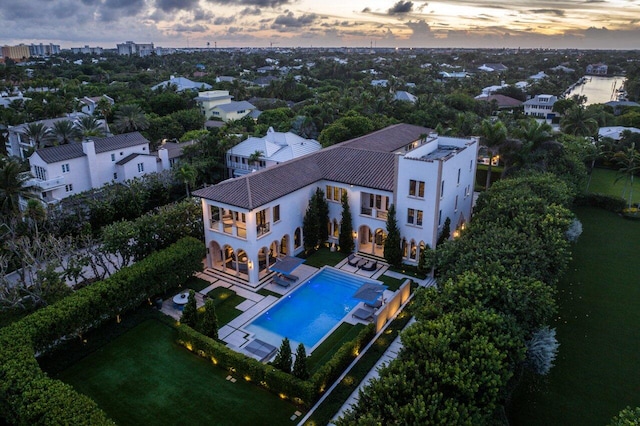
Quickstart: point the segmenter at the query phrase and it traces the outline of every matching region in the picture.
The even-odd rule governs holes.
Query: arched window
[[[333,221],[333,236],[337,238],[339,237],[340,226],[338,221],[335,218]]]
[[[414,240],[411,240],[410,246],[409,257],[410,259],[415,260],[417,257],[417,248],[416,244]]]
[[[408,257],[408,247],[407,242],[405,238],[403,238],[402,241],[401,245],[403,254],[403,257],[406,258]]]
[[[300,227],[297,227],[294,234],[294,249],[296,249],[300,247],[302,242],[302,232]]]

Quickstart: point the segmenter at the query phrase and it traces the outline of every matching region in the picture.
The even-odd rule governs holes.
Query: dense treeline
[[[402,335],[404,347],[399,356],[362,393],[359,403],[340,420],[338,424],[491,424],[505,422],[503,406],[511,382],[516,380],[522,367],[528,363],[527,342],[540,330],[547,326],[555,311],[555,284],[571,259],[567,234],[574,215],[567,209],[574,195],[567,184],[552,175],[530,175],[504,180],[479,197],[473,221],[458,239],[446,242],[435,250],[436,266],[440,276],[440,288],[420,290],[414,312],[418,321]]]

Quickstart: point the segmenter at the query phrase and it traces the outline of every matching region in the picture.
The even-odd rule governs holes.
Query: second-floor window
[[[70,171],[70,167],[68,163],[64,163],[66,164],[62,164],[62,172],[64,173],[68,173]]]
[[[277,205],[273,207],[272,213],[273,217],[273,221],[274,223],[280,221],[280,207],[281,206]]]
[[[423,211],[421,210],[417,210],[409,208],[408,210],[407,219],[407,223],[412,225],[421,226],[422,226],[423,218]]]
[[[34,176],[38,179],[43,180],[47,180],[47,173],[46,169],[40,166],[34,166]]]
[[[138,163],[137,166],[138,172],[143,172],[144,170],[144,163]]]
[[[409,191],[409,195],[415,197],[424,198],[424,196],[425,182],[421,181],[414,180],[410,180]]]
[[[341,188],[328,185],[326,187],[326,199],[331,201],[340,202],[341,202],[341,199],[342,195],[347,193],[346,189]]]
[[[114,172],[113,176],[113,180],[117,180],[118,177],[116,172],[115,174]]]
[[[115,162],[116,158],[116,156],[113,152],[111,155],[111,161],[114,162]]]
[[[65,192],[72,192],[73,190],[73,186],[72,184],[68,184],[66,185],[65,186]]]

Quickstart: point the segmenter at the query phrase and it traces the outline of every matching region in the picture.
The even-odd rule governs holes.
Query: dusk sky
[[[152,42],[161,47],[206,47],[207,43],[221,47],[269,46],[286,47],[365,46],[388,47],[515,47],[619,49],[640,49],[640,0],[512,0],[500,2],[477,0],[402,1],[372,0],[38,0],[0,0],[0,44],[52,42],[66,48],[85,45],[114,48],[115,44],[130,40],[140,43]]]

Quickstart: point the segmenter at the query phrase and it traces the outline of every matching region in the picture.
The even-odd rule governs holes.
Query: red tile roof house
[[[479,139],[442,137],[423,127],[405,124],[397,124],[349,141],[196,191],[194,195],[201,198],[202,204],[207,252],[206,266],[235,275],[252,287],[257,287],[269,272],[269,262],[279,255],[295,255],[303,251],[303,219],[311,196],[319,188],[324,191],[329,207],[329,242],[337,244],[342,210],[341,195],[347,193],[352,215],[356,251],[382,257],[386,236],[386,222],[389,205],[395,204],[404,252],[404,261],[417,264],[421,249],[426,245],[434,247],[446,218],[450,218],[453,230],[460,227],[470,219]]]

